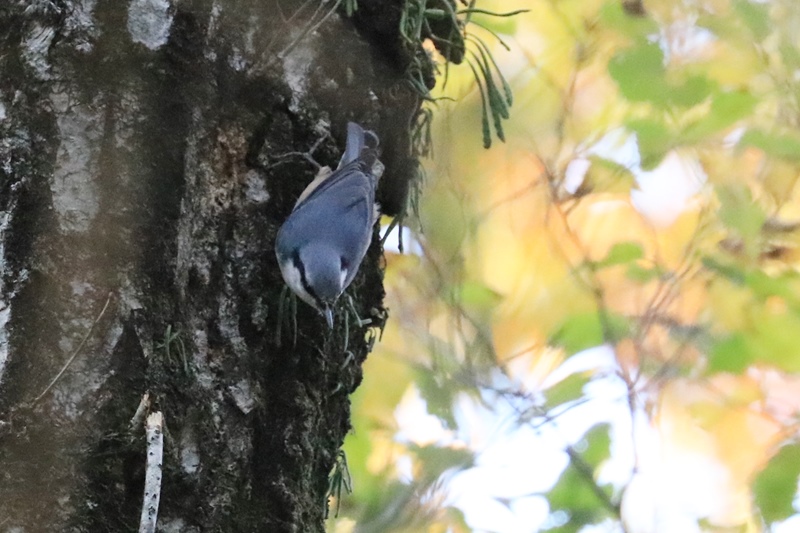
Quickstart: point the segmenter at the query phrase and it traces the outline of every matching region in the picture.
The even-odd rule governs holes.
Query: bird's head
[[[282,261],[280,266],[285,280],[292,290],[304,301],[315,308],[324,316],[329,327],[333,328],[333,306],[343,291],[348,272],[346,263],[339,253],[325,243],[319,242],[312,242],[296,250]]]

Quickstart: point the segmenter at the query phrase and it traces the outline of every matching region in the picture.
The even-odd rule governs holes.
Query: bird
[[[315,179],[302,192],[289,216],[280,228],[276,236],[275,251],[283,278],[288,287],[302,300],[320,312],[331,329],[333,328],[333,309],[336,302],[355,277],[372,239],[373,228],[379,217],[379,209],[375,201],[377,183],[383,168],[378,158],[379,139],[375,133],[349,121],[345,149],[337,168],[333,171],[326,167],[322,168]]]

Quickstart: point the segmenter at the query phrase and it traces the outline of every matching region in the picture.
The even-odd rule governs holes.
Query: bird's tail
[[[352,122],[348,122],[347,138],[345,151],[341,159],[337,168],[341,168],[350,163],[359,159],[364,155],[373,161],[377,158],[377,151],[379,140],[376,134],[369,130],[365,130],[358,124]]]

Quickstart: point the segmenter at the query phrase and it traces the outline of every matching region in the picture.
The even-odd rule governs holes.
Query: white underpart
[[[279,261],[282,274],[285,281],[292,291],[304,301],[313,307],[318,308],[316,301],[305,289],[302,282],[302,276],[299,270],[294,265],[291,260],[285,261]]]
[[[170,9],[170,2],[166,0],[132,0],[129,5],[128,14],[127,28],[132,40],[154,50],[162,46],[167,42],[173,20],[173,16]]]

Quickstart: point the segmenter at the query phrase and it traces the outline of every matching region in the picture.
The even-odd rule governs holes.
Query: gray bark
[[[403,81],[410,58],[421,50],[404,48],[396,33],[402,1],[367,1],[354,19],[332,12],[315,31],[302,35],[318,8],[317,22],[335,3],[268,0],[36,0],[3,2],[0,12],[0,476],[0,531],[136,531],[141,511],[146,447],[141,417],[131,422],[144,393],[150,394],[150,409],[165,414],[165,443],[159,531],[322,531],[330,471],[349,426],[349,394],[359,385],[373,330],[344,325],[346,313],[340,308],[333,333],[314,310],[298,302],[296,343],[289,319],[277,344],[282,282],[272,248],[276,230],[316,171],[299,153],[323,139],[313,157],[333,167],[343,145],[346,120],[355,120],[380,133],[387,169],[379,196],[389,211],[402,208],[408,176],[415,168],[407,135],[420,99]],[[384,321],[380,246],[376,239],[350,292],[359,314],[378,326]],[[48,385],[73,355],[73,360],[50,390]]]

